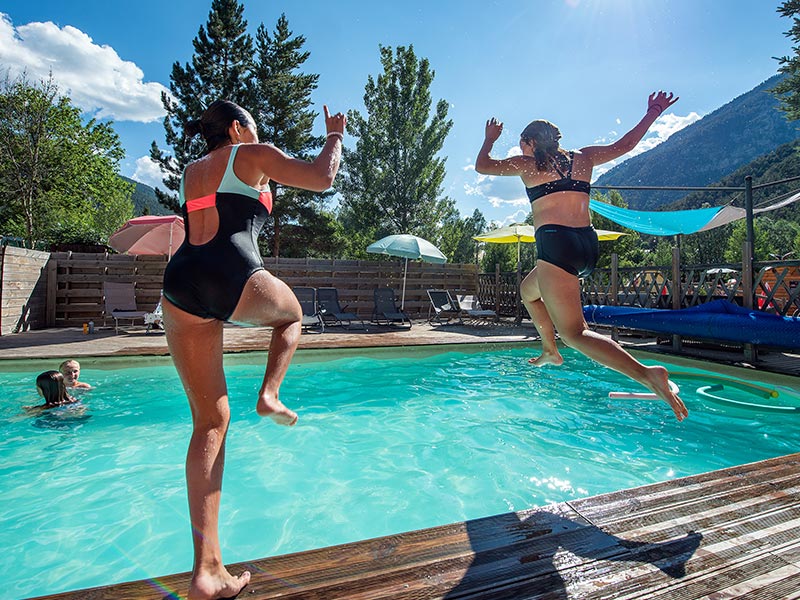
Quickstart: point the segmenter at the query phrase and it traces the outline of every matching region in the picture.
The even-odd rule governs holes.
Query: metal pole
[[[753,269],[754,251],[754,229],[752,176],[745,176],[745,183],[746,238],[743,245],[742,258],[742,270],[743,302],[744,308],[753,309],[755,290],[753,285],[754,277]],[[748,343],[744,345],[744,352],[745,360],[752,362],[757,361],[757,350],[755,345]]]
[[[753,202],[753,193],[752,176],[745,176],[745,199],[746,221],[746,241],[750,244],[751,256],[754,252],[754,225]]]

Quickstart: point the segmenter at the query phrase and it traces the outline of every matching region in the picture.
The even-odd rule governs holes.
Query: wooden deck
[[[709,598],[800,599],[800,453],[761,462],[569,502],[418,531],[233,565],[232,572],[248,569],[254,574],[250,585],[238,597],[244,599],[368,599],[417,600],[433,598],[491,600],[598,598],[687,599]],[[181,598],[187,587],[188,573],[55,595],[45,598],[78,600],[115,599],[167,600]]]

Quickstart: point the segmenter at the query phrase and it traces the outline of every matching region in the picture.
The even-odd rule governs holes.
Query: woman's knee
[[[557,326],[557,328],[560,339],[568,346],[575,348],[579,348],[584,340],[584,333],[587,329],[586,323],[577,323],[563,324]]]
[[[529,275],[525,280],[523,280],[520,286],[520,294],[524,302],[533,302],[538,300],[541,298],[536,280]]]

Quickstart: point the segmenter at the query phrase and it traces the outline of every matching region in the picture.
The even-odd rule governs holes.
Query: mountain
[[[755,207],[763,203],[772,204],[777,198],[795,193],[800,189],[800,180],[786,181],[799,176],[800,172],[800,139],[782,145],[750,162],[715,183],[710,187],[743,187],[747,175],[751,176],[754,188],[753,197]],[[744,192],[723,192],[699,191],[689,194],[680,200],[669,205],[670,210],[692,209],[704,206],[717,206],[731,203],[738,207],[744,207]],[[776,217],[789,218],[800,216],[800,204],[796,203],[769,214]],[[757,186],[765,184],[774,184],[763,188]]]
[[[631,158],[599,177],[593,185],[670,186],[698,187],[717,182],[746,164],[784,144],[800,139],[800,131],[795,123],[788,122],[783,112],[779,110],[779,102],[768,90],[777,84],[782,75],[776,75],[677,133],[651,150]],[[623,190],[622,194],[631,209],[652,210],[681,199],[687,193],[676,191],[637,191]]]
[[[159,203],[154,191],[151,187],[123,176],[119,176],[126,181],[135,184],[135,188],[131,198],[134,205],[134,216],[140,216],[144,214],[163,215],[173,214],[171,211]]]

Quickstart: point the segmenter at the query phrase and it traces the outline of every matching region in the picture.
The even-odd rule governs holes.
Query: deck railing
[[[683,265],[678,268],[678,280],[674,281],[674,265],[616,268],[598,269],[582,281],[581,286],[583,304],[613,305],[663,309],[686,308],[717,299],[725,299],[747,307],[747,297],[751,299],[753,309],[778,315],[800,318],[800,260],[755,263],[751,290],[742,274],[741,264]],[[517,272],[478,273],[478,295],[482,306],[494,308],[501,316],[528,316],[520,303],[516,285]],[[612,254],[612,263],[616,262]]]

